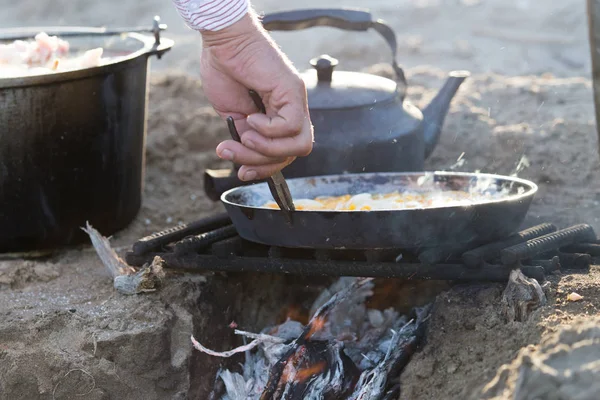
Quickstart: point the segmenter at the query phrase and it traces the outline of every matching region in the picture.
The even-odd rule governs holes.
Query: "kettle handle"
[[[330,9],[305,9],[277,12],[264,15],[262,19],[262,24],[265,29],[269,31],[290,31],[301,30],[314,27],[331,27],[344,30],[357,31],[365,31],[372,29],[379,33],[386,41],[392,52],[392,66],[394,70],[398,81],[406,87],[407,83],[403,69],[397,64],[397,42],[396,35],[392,28],[380,19],[374,21],[370,11],[363,9],[348,8]]]

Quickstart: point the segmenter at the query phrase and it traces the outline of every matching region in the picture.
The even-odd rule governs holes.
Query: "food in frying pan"
[[[363,193],[355,195],[350,195],[319,197],[312,199],[294,199],[294,203],[297,210],[312,211],[324,211],[328,210],[349,211],[392,210],[428,208],[458,206],[465,206],[498,198],[503,194],[499,193],[470,193],[466,191],[450,190],[446,191],[418,192],[396,192],[385,194],[379,194]],[[265,203],[263,207],[274,209],[280,209],[274,201]]]
[[[14,77],[41,74],[94,67],[101,64],[103,52],[103,48],[95,48],[76,55],[70,54],[70,46],[68,42],[55,36],[50,36],[43,32],[39,32],[32,41],[17,40],[7,44],[0,44],[0,78]]]

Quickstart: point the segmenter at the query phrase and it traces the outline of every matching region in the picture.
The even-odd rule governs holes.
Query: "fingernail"
[[[223,159],[226,160],[230,161],[233,160],[234,156],[234,153],[231,151],[227,149],[223,149],[225,150],[222,150],[219,156]]]
[[[253,128],[255,128],[255,117],[251,115],[249,115],[246,119],[247,123]]]
[[[245,140],[247,141],[244,141],[244,145],[249,148],[251,149],[255,149],[255,145],[253,141],[249,140]]]
[[[244,174],[244,180],[247,181],[253,180],[255,179],[257,175],[256,171],[250,170]]]

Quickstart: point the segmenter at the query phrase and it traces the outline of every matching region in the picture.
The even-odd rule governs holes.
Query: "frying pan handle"
[[[367,31],[372,28],[383,37],[390,48],[392,53],[392,66],[396,74],[397,81],[401,83],[406,87],[407,83],[404,72],[397,62],[397,41],[395,33],[392,28],[380,19],[374,21],[372,15],[368,10],[364,9],[338,8],[340,9],[305,9],[279,12],[267,14],[262,18],[262,24],[265,29],[269,31],[293,31],[306,29],[314,27],[331,27],[351,31]]]

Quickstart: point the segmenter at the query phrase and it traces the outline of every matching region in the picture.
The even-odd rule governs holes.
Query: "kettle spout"
[[[471,74],[467,71],[453,71],[449,73],[448,78],[436,96],[431,102],[423,111],[424,134],[425,150],[425,160],[430,156],[438,142],[443,124],[451,102],[458,89],[464,81]]]

